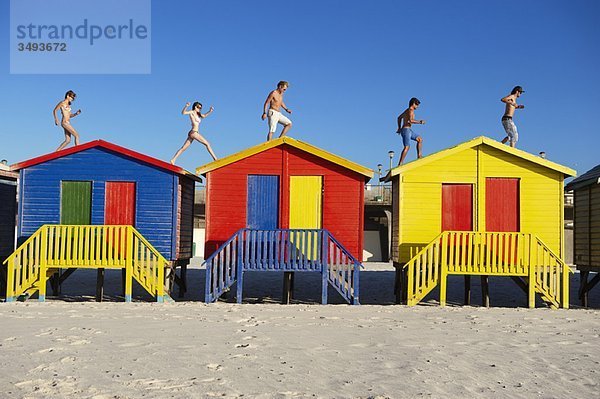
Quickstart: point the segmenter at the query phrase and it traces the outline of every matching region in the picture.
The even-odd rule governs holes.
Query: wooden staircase
[[[137,281],[143,288],[159,302],[171,299],[164,291],[165,268],[170,264],[133,226],[97,225],[43,225],[3,262],[7,268],[7,284],[6,301],[11,302],[19,298],[27,299],[37,293],[40,302],[45,300],[47,281],[63,268],[112,269],[125,269],[125,301],[131,302],[132,284],[133,280]]]
[[[359,276],[362,265],[330,232],[324,229],[280,229],[266,230],[242,229],[237,232],[206,260],[206,280],[205,301],[209,303],[217,301],[219,297],[237,283],[237,302],[242,303],[243,271],[321,272],[322,303],[327,304],[327,289],[330,285],[350,304],[359,305]]]
[[[570,268],[533,233],[444,231],[422,249],[408,262],[403,266],[406,276],[406,293],[407,305],[411,306],[420,303],[438,284],[440,288],[440,305],[446,305],[447,276],[452,275],[507,276],[525,278],[528,283],[528,307],[535,307],[536,293],[552,308],[569,308],[569,280]]]

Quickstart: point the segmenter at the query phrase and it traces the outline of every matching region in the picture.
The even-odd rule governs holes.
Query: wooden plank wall
[[[105,181],[114,181],[135,182],[137,191],[136,218],[136,227],[145,238],[168,260],[173,260],[172,245],[173,217],[173,205],[174,185],[172,172],[161,169],[102,148],[92,148],[87,150],[49,161],[22,170],[22,189],[19,206],[20,213],[19,240],[32,235],[42,224],[60,224],[60,188],[62,180],[93,181],[92,194],[92,224],[105,224]]]
[[[189,178],[180,177],[178,187],[179,193],[178,197],[180,200],[178,208],[178,214],[177,218],[178,222],[177,247],[176,259],[188,259],[192,257],[193,237],[193,226],[194,204],[195,182]]]
[[[575,190],[574,195],[574,262],[578,268],[589,269],[600,269],[600,185],[596,184],[592,184]]]
[[[392,237],[391,250],[392,254],[391,257],[394,262],[400,262],[399,257],[400,224],[400,205],[401,201],[400,196],[400,176],[394,176],[392,183]]]
[[[14,251],[16,212],[16,182],[0,179],[0,253],[0,262],[1,262]]]
[[[290,176],[296,175],[300,176],[323,175],[323,206],[322,210],[323,220],[323,228],[328,230],[358,259],[362,259],[364,226],[363,210],[364,188],[364,177],[348,169],[300,150],[293,147],[285,146],[288,153],[288,172]]]
[[[207,173],[206,228],[205,258],[209,256],[238,230],[245,227],[247,222],[247,176],[251,174],[280,175],[280,228],[287,228],[289,224],[289,176],[294,175],[304,176],[311,175],[323,176],[323,228],[327,229],[358,259],[362,259],[363,237],[363,206],[364,176],[318,157],[287,145],[282,145],[263,152]]]
[[[398,246],[398,256],[393,259],[400,263],[406,262],[441,232],[441,192],[443,183],[474,184],[474,230],[486,231],[485,210],[485,179],[489,177],[512,178],[520,179],[520,231],[537,234],[557,255],[562,256],[562,236],[563,224],[562,191],[563,177],[561,173],[486,145],[481,145],[420,166],[403,173],[400,191],[394,193],[394,199],[399,198],[399,226],[394,228],[394,235],[398,235],[397,244],[393,240],[394,252]]]

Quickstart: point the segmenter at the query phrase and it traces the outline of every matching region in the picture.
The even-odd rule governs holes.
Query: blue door
[[[247,228],[266,230],[269,229],[277,229],[279,224],[279,176],[267,175],[248,175],[248,182],[247,209]]]

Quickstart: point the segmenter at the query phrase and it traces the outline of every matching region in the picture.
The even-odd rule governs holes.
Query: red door
[[[519,184],[519,179],[511,178],[486,178],[486,231],[495,232],[516,232],[520,231]],[[506,265],[506,259],[511,260],[511,263],[516,264],[518,259],[518,247],[517,240],[504,237],[491,244],[497,253],[496,258],[501,265]]]
[[[442,184],[442,231],[472,231],[473,227],[473,207],[472,184]]]
[[[520,231],[519,204],[519,179],[509,178],[486,178],[486,231],[499,232],[516,232]]]
[[[135,182],[106,182],[105,205],[105,224],[110,225],[135,225]]]
[[[473,227],[473,190],[471,184],[442,184],[442,231],[472,231]],[[457,265],[467,260],[466,256],[471,246],[471,240],[459,233],[448,238],[447,263]]]
[[[135,225],[135,183],[131,182],[107,182],[105,194],[105,225]],[[125,232],[121,231],[120,233],[114,232],[111,237],[107,237],[107,243],[115,250],[110,254],[115,258],[122,258],[125,248],[127,242]]]

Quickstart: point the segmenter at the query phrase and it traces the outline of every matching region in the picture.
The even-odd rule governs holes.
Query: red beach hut
[[[214,259],[217,250],[233,238],[240,229],[247,229],[273,233],[271,243],[274,247],[272,259],[263,258],[265,271],[279,261],[279,267],[275,270],[298,271],[280,265],[291,260],[277,259],[277,250],[284,244],[278,240],[300,242],[302,238],[294,238],[288,230],[298,230],[325,231],[342,246],[354,260],[362,259],[364,214],[364,185],[374,173],[369,169],[306,143],[289,137],[283,137],[253,147],[197,168],[196,174],[206,176],[206,231],[205,258],[208,264]],[[314,243],[304,245],[303,253],[309,262],[321,251],[314,248],[320,239],[316,235]],[[275,238],[276,232],[286,235]]]

